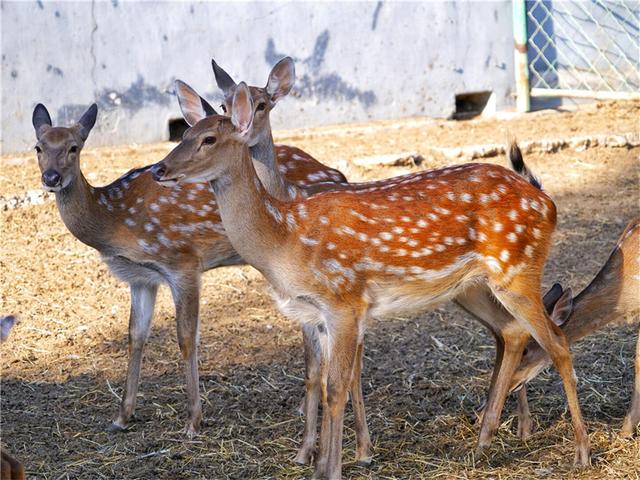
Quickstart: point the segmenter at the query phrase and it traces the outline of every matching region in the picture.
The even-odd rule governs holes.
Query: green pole
[[[518,112],[528,112],[530,108],[529,74],[528,65],[527,40],[527,27],[526,4],[526,0],[512,0],[513,14],[514,46],[514,61],[517,99],[516,103]]]

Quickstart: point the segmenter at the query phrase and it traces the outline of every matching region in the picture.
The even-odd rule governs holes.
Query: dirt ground
[[[116,412],[126,373],[129,288],[113,279],[95,252],[72,237],[63,225],[53,202],[47,203],[0,212],[0,312],[20,314],[21,320],[1,349],[2,386],[1,395],[2,444],[25,462],[29,478],[57,479],[134,478],[146,479],[203,478],[302,478],[312,470],[291,463],[301,439],[303,420],[296,412],[303,393],[301,335],[297,326],[276,313],[261,276],[249,267],[220,268],[203,275],[200,364],[204,416],[201,434],[189,441],[181,432],[186,413],[184,382],[175,335],[172,303],[168,291],[162,288],[144,362],[136,419],[130,431],[121,435],[104,431]],[[493,363],[494,343],[487,331],[451,304],[416,318],[375,321],[367,334],[363,385],[376,460],[369,469],[354,464],[353,416],[345,419],[344,478],[372,479],[465,478],[638,478],[640,470],[640,435],[624,442],[615,436],[630,402],[637,323],[607,329],[573,347],[581,402],[591,438],[593,467],[573,471],[573,435],[559,376],[550,368],[529,385],[535,433],[525,444],[515,436],[514,401],[508,400],[499,432],[486,457],[473,456],[478,431],[474,413],[484,400]],[[440,165],[445,161],[428,156],[420,167],[361,169],[348,162],[359,157],[410,151],[420,153],[435,145],[445,147],[502,142],[509,132],[520,140],[639,132],[640,102],[593,104],[573,112],[544,112],[506,120],[476,119],[462,122],[416,119],[279,132],[276,141],[299,146],[320,160],[343,169],[351,180],[383,177]],[[547,288],[556,279],[580,291],[599,269],[627,221],[640,211],[640,148],[598,148],[527,155],[526,160],[557,204],[559,222],[543,283]],[[83,154],[83,168],[90,182],[101,185],[130,169],[157,161],[174,145],[163,144],[87,149]],[[33,154],[0,157],[2,196],[41,188]],[[505,164],[502,156],[485,160]]]

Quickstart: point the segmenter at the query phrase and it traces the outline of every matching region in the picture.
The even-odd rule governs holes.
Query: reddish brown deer
[[[344,405],[357,367],[356,354],[365,332],[367,319],[402,312],[421,311],[467,293],[470,297],[491,294],[516,320],[508,333],[520,356],[530,333],[548,351],[563,380],[574,427],[577,465],[589,464],[589,441],[577,397],[571,357],[563,332],[550,320],[541,302],[540,281],[556,220],[556,209],[552,200],[524,177],[497,165],[469,164],[394,178],[367,189],[324,192],[310,197],[281,201],[267,194],[256,174],[248,147],[254,110],[251,93],[244,83],[235,89],[230,117],[210,116],[200,121],[186,133],[181,143],[151,170],[157,181],[168,187],[194,182],[210,181],[228,237],[241,256],[264,275],[273,287],[280,311],[317,331],[323,412],[319,449],[313,478],[340,478]]]
[[[131,311],[129,321],[129,361],[126,384],[119,412],[110,429],[116,430],[126,429],[135,408],[143,350],[150,328],[158,285],[168,283],[175,303],[177,332],[187,380],[188,416],[185,430],[189,436],[197,432],[201,417],[201,404],[198,390],[197,343],[200,273],[221,266],[244,263],[226,238],[213,194],[206,183],[164,189],[154,182],[146,167],[130,171],[106,187],[92,187],[86,180],[80,168],[79,160],[81,149],[96,121],[97,107],[93,104],[76,124],[69,128],[53,127],[49,113],[41,103],[34,109],[33,120],[37,141],[36,149],[44,188],[55,193],[57,205],[64,223],[76,238],[99,251],[104,261],[118,278],[129,283],[131,291]],[[340,171],[322,165],[296,149],[282,148],[284,164],[275,164],[271,135],[255,136],[249,141],[260,165],[272,163],[273,168],[260,168],[268,185],[282,185],[280,166],[287,179],[306,187],[315,180],[325,182],[346,182]],[[289,92],[291,84],[277,80],[292,62],[286,59],[277,64],[270,74],[268,87],[256,93],[267,105],[255,115],[257,124],[265,119],[278,100]],[[202,104],[198,107],[203,111],[211,106]]]
[[[25,474],[24,467],[21,462],[12,457],[6,450],[0,448],[0,478],[3,480],[25,480]],[[8,338],[11,328],[15,325],[17,318],[13,315],[0,317],[0,342],[3,342]],[[4,437],[5,442],[8,440]]]
[[[483,418],[478,444],[480,448],[488,446],[498,426],[504,396],[507,390],[509,374],[504,371],[513,371],[519,360],[518,343],[511,342],[510,331],[515,320],[488,295],[464,292],[455,301],[488,327],[495,336],[497,349],[496,362],[489,392],[486,422]],[[306,419],[302,444],[295,458],[296,462],[303,464],[309,463],[314,452],[317,432],[317,417],[320,392],[320,358],[314,353],[317,342],[315,328],[307,328],[303,326],[306,366],[305,374],[307,391],[300,408]],[[372,460],[372,447],[365,414],[360,375],[362,364],[363,345],[359,344],[352,388],[352,402],[355,420],[356,444],[356,459],[361,464],[369,464]],[[332,190],[360,190],[383,186],[386,180],[361,183],[318,183],[299,189],[283,180],[280,184],[264,186],[268,192],[281,199],[288,199],[286,194],[306,196],[313,193]],[[200,107],[207,102],[183,83],[178,81],[177,89],[193,100],[180,102],[184,116],[191,125],[206,116],[211,107],[204,110]],[[237,84],[213,59],[212,65],[218,87],[224,92],[224,102],[221,106],[225,112],[231,111],[231,105]],[[252,126],[252,136],[271,136],[270,124],[257,117]],[[265,101],[261,96],[264,89],[249,87],[255,105],[257,98],[258,106],[254,108],[257,115],[261,110],[260,103]],[[289,69],[282,69],[277,77],[282,82],[292,85],[293,67],[292,62]],[[518,149],[510,152],[513,161],[525,167]],[[258,167],[273,168],[274,162],[253,163]],[[290,155],[291,151],[279,151],[279,158]],[[317,180],[318,175],[312,173],[313,180]],[[263,177],[257,169],[259,178]]]
[[[566,290],[553,306],[552,319],[563,326],[563,330],[569,342],[573,343],[611,324],[618,324],[637,319],[640,312],[640,218],[635,218],[629,222],[605,264],[586,288],[573,298],[571,289]],[[527,347],[524,357],[512,380],[511,390],[519,388],[518,431],[523,438],[530,436],[531,424],[530,414],[526,400],[525,385],[550,363],[549,357],[539,345],[531,341]],[[624,420],[621,432],[623,437],[632,435],[640,420],[640,334],[636,345],[635,368],[635,381],[630,408]],[[555,287],[562,292],[562,287],[557,283]]]

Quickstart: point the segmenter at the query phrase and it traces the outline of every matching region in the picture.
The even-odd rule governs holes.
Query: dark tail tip
[[[542,185],[540,181],[526,166],[520,149],[516,141],[512,140],[508,146],[507,153],[513,169],[517,173],[525,178],[535,187],[542,190]]]

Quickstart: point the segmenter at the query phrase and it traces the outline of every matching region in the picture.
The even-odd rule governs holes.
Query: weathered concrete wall
[[[510,1],[482,2],[391,3],[385,2],[323,3],[273,2],[239,3],[74,2],[35,1],[2,3],[2,149],[7,152],[31,148],[35,140],[30,123],[33,106],[40,101],[46,105],[59,125],[76,120],[87,105],[96,100],[100,108],[98,123],[90,139],[91,145],[157,141],[168,138],[168,121],[180,114],[171,92],[173,79],[182,78],[210,99],[215,92],[210,63],[212,55],[237,81],[245,80],[252,84],[265,85],[270,67],[285,54],[296,59],[297,81],[295,96],[284,101],[273,115],[276,129],[415,115],[447,116],[453,113],[455,93],[494,90],[498,108],[512,103],[513,65],[511,9]]]

